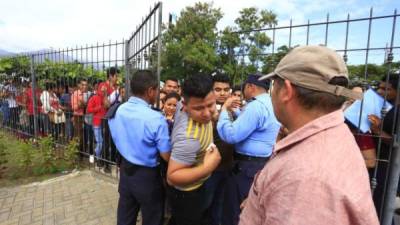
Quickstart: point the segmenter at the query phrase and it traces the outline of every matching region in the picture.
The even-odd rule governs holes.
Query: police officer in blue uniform
[[[249,75],[244,84],[243,89],[244,97],[248,103],[242,110],[233,107],[240,104],[240,100],[233,97],[229,98],[222,107],[217,126],[218,133],[222,140],[228,143],[235,145],[234,164],[232,172],[227,181],[225,193],[223,212],[222,224],[227,225],[234,225],[238,224],[240,211],[240,205],[247,196],[255,175],[258,171],[262,169],[270,156],[272,152],[280,126],[274,114],[271,99],[267,93],[269,86],[268,82],[258,80],[260,76],[256,75]],[[232,121],[229,114],[233,114],[236,120]]]
[[[159,159],[169,160],[171,146],[168,131],[168,126],[166,120],[161,113],[150,108],[156,101],[158,93],[158,82],[156,77],[153,72],[146,70],[140,70],[134,74],[130,84],[132,95],[128,101],[117,108],[114,116],[108,120],[112,137],[118,150],[122,157],[119,186],[118,190],[120,195],[119,199],[117,215],[117,225],[131,225],[136,223],[139,210],[141,210],[142,220],[142,225],[161,225],[163,221],[164,205],[164,192],[159,169]]]

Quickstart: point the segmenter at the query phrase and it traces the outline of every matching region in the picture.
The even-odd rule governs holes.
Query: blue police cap
[[[247,78],[244,83],[245,84],[250,83],[266,89],[269,89],[270,83],[270,81],[268,80],[264,80],[260,81],[259,78],[261,78],[261,75],[253,74],[249,74]]]

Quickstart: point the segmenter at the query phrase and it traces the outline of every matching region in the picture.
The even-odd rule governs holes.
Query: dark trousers
[[[18,107],[13,107],[15,108],[10,108],[10,117],[9,124],[12,129],[15,130],[17,129],[19,122],[19,111]]]
[[[110,161],[116,162],[116,147],[111,136],[111,133],[108,125],[108,121],[105,119],[103,120],[104,134],[103,138],[104,140],[104,150],[105,148],[104,154],[104,158]]]
[[[141,210],[142,220],[142,225],[161,225],[163,220],[164,206],[164,192],[159,171],[158,168],[151,168],[131,165],[124,160],[121,164],[121,168],[119,186],[118,190],[120,195],[118,204],[117,219],[117,225],[135,225],[136,223],[139,210]]]
[[[222,170],[220,171],[215,171],[211,176],[206,182],[205,184],[207,195],[207,205],[209,205],[207,211],[207,215],[210,225],[220,225],[222,218],[224,197],[225,193],[226,183],[230,173],[230,171],[226,170]]]
[[[170,202],[172,216],[169,225],[205,225],[206,216],[205,212],[206,210],[205,203],[206,197],[206,193],[204,185],[199,188],[195,190],[191,191],[182,191],[178,190],[173,187],[169,187],[168,194]]]
[[[373,194],[373,198],[378,217],[380,220],[381,218],[380,210],[383,206],[384,200],[384,189],[386,181],[386,175],[388,168],[387,162],[378,162],[379,165],[376,178],[377,184],[376,188]]]
[[[83,141],[84,141],[83,150],[84,152],[89,154],[91,155],[93,154],[93,150],[94,136],[93,129],[92,125],[86,124],[84,121],[83,126],[84,126]]]
[[[239,221],[240,209],[240,205],[247,197],[255,176],[257,172],[261,170],[265,166],[266,162],[258,161],[234,161],[234,167],[232,173],[227,180],[224,201],[222,221],[222,225],[237,225]]]
[[[28,133],[33,136],[34,134],[34,115],[29,115],[28,118],[29,118]]]
[[[79,115],[74,115],[73,118],[74,132],[75,138],[78,138],[79,142],[79,150],[80,152],[84,152],[84,129],[83,125],[84,123],[83,116]]]

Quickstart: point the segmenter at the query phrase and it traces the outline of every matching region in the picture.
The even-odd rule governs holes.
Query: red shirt
[[[367,136],[371,134],[354,134],[355,139],[361,151],[363,151],[371,149],[375,149],[375,143],[373,138],[371,137],[373,136]]]
[[[26,104],[28,115],[33,115],[34,113],[33,99],[32,94],[32,90],[29,86],[29,88],[27,88],[25,92],[26,98]],[[42,105],[40,101],[37,101],[37,111],[39,114],[42,110],[41,107]],[[36,92],[36,99],[40,99],[41,90],[37,89]]]
[[[103,97],[99,96],[101,95],[95,94],[97,95],[92,96],[89,100],[87,108],[87,113],[92,113],[93,115],[93,122],[92,122],[94,127],[98,127],[101,126],[101,121],[102,119],[105,115],[107,111],[106,110],[103,104]]]
[[[107,96],[111,95],[113,93],[114,89],[110,84],[108,81],[107,81],[100,83],[98,87],[98,92],[101,96],[102,94],[101,90],[103,86],[105,86],[107,91]]]

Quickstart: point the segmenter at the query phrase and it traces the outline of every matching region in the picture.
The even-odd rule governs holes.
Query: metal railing
[[[18,57],[28,57],[30,64],[22,76],[30,76],[31,85],[19,82],[12,85],[15,89],[15,98],[24,95],[31,99],[32,109],[27,109],[26,100],[17,100],[17,109],[3,115],[4,121],[3,127],[19,135],[27,137],[35,137],[53,135],[57,143],[64,144],[75,137],[79,137],[81,143],[80,148],[81,154],[85,156],[93,155],[96,143],[92,127],[85,121],[77,121],[79,117],[72,109],[68,109],[68,95],[73,98],[79,78],[89,78],[89,89],[96,92],[99,82],[106,82],[106,70],[112,67],[119,68],[124,77],[119,77],[120,83],[114,87],[120,90],[125,86],[125,92],[129,93],[129,76],[136,69],[149,69],[155,71],[160,79],[161,65],[162,3],[157,3],[129,38],[125,40],[63,49],[42,51],[23,54]],[[269,56],[277,53],[278,41],[282,40],[290,48],[300,44],[308,45],[313,43],[311,34],[313,27],[323,27],[325,32],[319,35],[324,37],[322,44],[332,48],[341,53],[345,62],[349,61],[351,53],[362,53],[366,55],[361,64],[365,65],[363,74],[356,74],[362,77],[364,81],[362,85],[365,90],[370,87],[368,83],[369,72],[368,67],[371,61],[371,52],[382,52],[386,73],[381,75],[386,77],[393,72],[392,64],[397,51],[400,47],[399,40],[396,36],[397,20],[400,15],[395,9],[393,15],[379,16],[373,16],[372,8],[369,17],[351,19],[349,14],[346,19],[331,21],[328,13],[325,22],[310,23],[294,25],[291,19],[289,26],[274,26],[269,28],[241,31],[236,32],[240,34],[254,32],[268,32],[272,38],[271,44],[260,56]],[[382,140],[382,135],[370,134],[361,134],[358,125],[357,134],[372,137],[376,139],[377,164],[371,173],[371,188],[374,194],[378,196],[376,189],[384,190],[378,195],[385,200],[376,208],[383,224],[390,224],[393,216],[400,172],[399,133],[396,128],[400,119],[398,111],[398,104],[394,104],[394,113],[397,123],[393,123],[391,135],[393,137],[388,147]],[[50,120],[43,107],[43,102],[39,101],[46,87],[45,83],[55,83],[56,88],[51,89],[51,94],[57,90],[56,94],[64,116],[62,124]],[[115,165],[117,152],[107,129],[106,121],[102,119],[102,132],[103,140],[102,155],[97,159],[111,165]],[[371,46],[372,33],[374,23],[379,20],[385,20],[390,21],[391,28],[389,41],[381,39],[377,46]],[[365,37],[366,46],[350,47],[350,31],[353,24],[359,22],[367,22],[367,33]],[[338,38],[334,39],[330,37],[330,29],[333,24],[343,27],[344,34],[338,37],[343,41],[343,47],[337,44]],[[238,48],[233,57],[247,61],[248,53]],[[91,94],[86,94],[82,108],[86,109]],[[293,41],[296,34],[304,38],[302,43]],[[400,83],[398,83],[396,103],[400,101]],[[380,117],[384,121],[388,112],[383,108]],[[383,167],[384,179],[380,180],[376,179]],[[386,80],[385,102],[387,98],[389,80]],[[381,157],[383,150],[388,151],[387,157]],[[296,33],[296,29],[307,29],[302,33]],[[283,31],[283,35],[277,35],[277,31]],[[383,122],[379,130],[382,134],[383,128]],[[63,93],[67,96],[64,105]],[[121,101],[126,100],[127,94]]]

